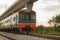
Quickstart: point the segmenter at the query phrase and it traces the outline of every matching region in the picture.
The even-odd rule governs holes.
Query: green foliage
[[[39,27],[36,27],[36,32],[39,33],[43,33],[43,28],[45,27],[41,26],[37,26]]]
[[[37,27],[36,28],[36,32],[42,34],[48,34],[46,33],[50,32],[50,27],[48,30],[48,27],[45,27],[41,25]]]
[[[53,16],[51,20],[50,18],[48,22],[50,25],[53,21],[55,27],[59,22],[60,24],[60,14],[55,17]]]
[[[55,18],[54,15],[51,20],[50,18],[48,23],[50,24],[50,27],[52,22],[54,24],[53,28],[54,26],[54,31],[59,32],[60,32],[60,24],[59,26],[60,22],[60,13],[58,16],[57,14]]]
[[[55,20],[56,23],[60,23],[60,15],[57,15],[54,20]]]
[[[60,36],[59,32],[60,34],[60,26],[58,27],[46,27],[39,25],[41,26],[36,27],[36,33],[41,34],[59,34]]]
[[[56,31],[59,32],[60,32],[60,26],[58,26],[57,28],[56,26]]]

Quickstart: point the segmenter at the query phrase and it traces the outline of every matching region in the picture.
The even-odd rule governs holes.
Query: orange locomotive
[[[33,11],[28,12],[25,10],[21,10],[23,11],[19,11],[19,15],[18,26],[20,33],[26,32],[29,33],[31,31],[35,31],[36,23],[36,13]]]

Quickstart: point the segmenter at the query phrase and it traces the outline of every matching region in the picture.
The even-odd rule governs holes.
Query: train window
[[[9,19],[4,22],[7,23],[11,21]]]
[[[30,15],[28,14],[26,14],[25,17],[26,20],[30,19]]]
[[[35,19],[35,15],[30,13],[27,13],[23,14],[25,13],[20,13],[20,20],[31,20]]]
[[[13,17],[13,21],[16,21],[16,17]]]
[[[14,18],[13,16],[13,21],[16,21],[18,18],[17,14]]]
[[[24,14],[22,12],[20,15],[20,20],[24,20]]]
[[[25,18],[26,20],[30,20],[35,19],[35,15],[30,13],[26,13],[25,16]]]
[[[32,13],[31,18],[31,19],[35,19],[35,17]]]
[[[18,16],[16,14],[16,20],[18,20]]]

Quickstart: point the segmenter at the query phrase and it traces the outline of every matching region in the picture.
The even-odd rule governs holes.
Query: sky
[[[59,14],[60,14],[60,0],[40,0],[36,1],[33,5],[32,11],[33,9],[36,13],[36,17],[37,25],[41,25],[42,24],[46,26],[48,26],[48,20],[52,18],[54,15]],[[11,0],[13,1],[9,0],[0,0],[0,15],[2,15],[5,10],[6,9],[13,4],[16,0]]]

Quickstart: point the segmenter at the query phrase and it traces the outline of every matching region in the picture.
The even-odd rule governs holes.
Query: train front
[[[23,32],[29,33],[30,32],[34,32],[36,27],[36,13],[33,11],[27,12],[24,10],[25,11],[20,11],[19,14],[19,18],[18,25],[20,33],[25,33]]]

